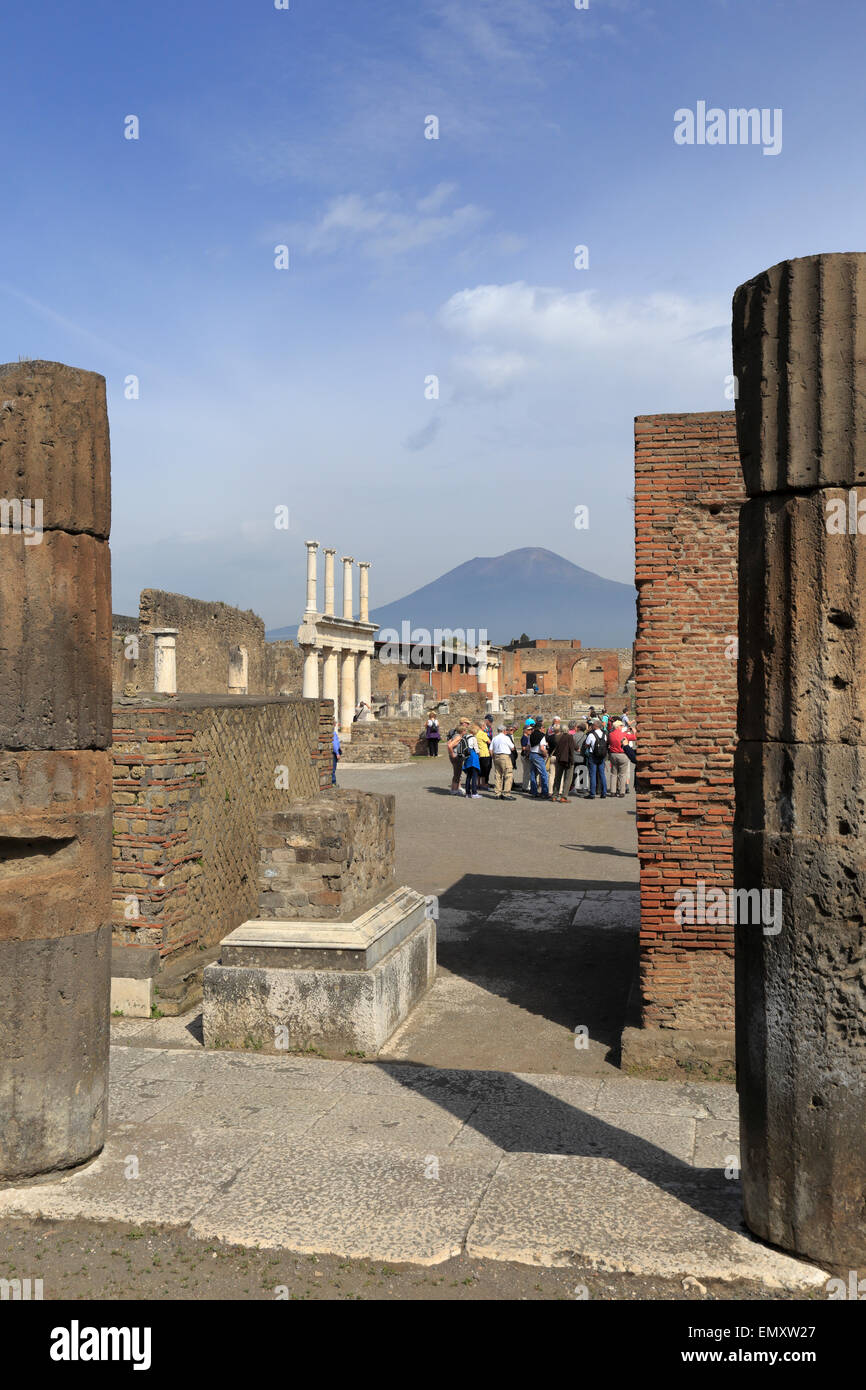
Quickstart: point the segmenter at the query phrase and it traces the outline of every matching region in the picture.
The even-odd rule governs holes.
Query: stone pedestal
[[[426,899],[410,888],[393,886],[395,797],[335,788],[293,806],[290,811],[264,814],[259,821],[260,859],[258,917],[233,931],[222,941],[220,962],[204,971],[204,1033],[206,1046],[256,1049],[274,1052],[314,1047],[342,1057],[348,1052],[377,1053],[430,985],[435,975],[435,922],[428,919]]]
[[[176,654],[176,640],[179,629],[173,628],[152,629],[152,635],[154,642],[154,688],[156,692],[173,695],[177,693]]]
[[[734,371],[739,383],[737,422],[741,462],[750,500],[742,510],[740,533],[739,735],[736,757],[735,885],[780,894],[781,924],[775,932],[738,924],[736,943],[737,1054],[745,1217],[752,1230],[768,1241],[821,1262],[855,1268],[866,1264],[866,851],[862,772],[866,761],[864,674],[866,536],[854,528],[833,526],[849,513],[849,493],[866,482],[866,318],[866,255],[841,253],[781,263],[738,289],[734,299]]]
[[[220,963],[204,970],[204,1039],[206,1047],[254,1048],[266,1052],[316,1048],[341,1057],[348,1052],[375,1055],[434,981],[436,963],[435,923],[426,916],[426,900],[410,888],[399,888],[366,913],[345,922],[257,920],[245,923],[222,940]]]

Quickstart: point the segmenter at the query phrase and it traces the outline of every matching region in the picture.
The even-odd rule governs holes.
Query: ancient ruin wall
[[[163,958],[213,942],[256,913],[258,861],[257,826],[261,812],[283,809],[329,785],[332,720],[321,702],[297,698],[271,699],[244,697],[207,698],[179,697],[168,705],[121,704],[114,709],[114,841],[114,940],[158,947]]]
[[[128,654],[136,648],[125,639],[130,635],[115,631],[112,644],[112,681],[115,694],[146,692],[154,690],[153,630],[161,628],[177,628],[177,690],[186,694],[228,694],[230,657],[233,648],[244,647],[248,655],[248,695],[261,695],[277,692],[267,681],[270,673],[265,653],[264,622],[254,612],[241,610],[221,602],[209,602],[159,590],[144,589],[140,597],[137,656]]]
[[[737,543],[739,510],[745,496],[740,470],[734,412],[637,417],[635,424],[637,637],[635,656],[638,750],[637,819],[641,901],[641,965],[642,1021],[645,1028],[722,1032],[734,1029],[733,927],[727,925],[676,923],[676,888],[698,892],[697,885],[732,887],[733,753],[736,736]]]

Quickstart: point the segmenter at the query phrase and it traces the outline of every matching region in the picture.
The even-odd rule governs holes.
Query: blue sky
[[[730,295],[740,282],[787,256],[863,248],[866,212],[862,59],[866,20],[856,0],[661,0],[593,0],[579,12],[571,0],[298,0],[278,11],[271,0],[151,0],[145,5],[46,2],[7,10],[3,23],[4,215],[0,224],[0,360],[43,356],[105,374],[112,432],[114,611],[135,613],[141,587],[160,587],[255,608],[271,628],[296,621],[303,603],[305,537],[371,562],[371,603],[388,602],[474,556],[541,544],[613,580],[632,580],[632,417],[643,412],[728,409]],[[698,105],[782,109],[782,152],[772,157],[756,145],[676,145],[674,112]],[[275,507],[289,506],[290,530],[274,528]],[[589,529],[573,528],[576,505],[589,506]],[[275,246],[289,246],[290,269],[275,269]],[[589,247],[589,269],[574,268],[575,245]],[[124,139],[126,116],[139,117],[140,139]],[[439,140],[424,139],[426,116],[438,117]],[[425,399],[425,379],[439,377],[439,399]],[[139,399],[125,399],[127,376],[139,377]]]

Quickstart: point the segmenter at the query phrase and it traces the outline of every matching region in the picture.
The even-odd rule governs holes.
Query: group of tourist
[[[480,799],[482,789],[489,789],[495,798],[514,801],[513,789],[519,755],[521,763],[519,791],[530,797],[567,804],[569,796],[585,795],[588,800],[627,796],[630,790],[630,769],[636,760],[636,728],[626,714],[616,715],[590,707],[588,719],[565,721],[555,716],[547,727],[540,716],[526,718],[518,735],[518,725],[499,723],[494,731],[492,716],[488,715],[479,723],[463,717],[444,739],[452,770],[451,794]],[[437,716],[431,710],[424,731],[429,756],[438,756],[442,734]]]

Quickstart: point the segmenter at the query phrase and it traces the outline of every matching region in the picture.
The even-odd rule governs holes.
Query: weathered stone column
[[[866,254],[838,254],[784,261],[739,288],[734,296],[733,339],[739,449],[749,499],[741,511],[739,561],[739,697],[734,848],[736,887],[782,892],[779,925],[736,925],[737,1054],[745,1217],[762,1238],[815,1260],[857,1268],[866,1262],[866,762],[866,523],[859,530],[854,489],[866,483]]]
[[[342,556],[343,572],[343,618],[352,621],[353,617],[353,572],[352,567],[354,562],[353,557]]]
[[[369,576],[370,562],[359,562],[359,621],[366,623],[369,622]]]
[[[339,723],[350,735],[354,716],[356,699],[355,692],[355,665],[356,653],[350,649],[342,652],[341,660],[340,705]]]
[[[176,649],[176,640],[179,630],[171,628],[152,629],[154,644],[154,691],[169,694],[177,694]]]
[[[325,604],[324,611],[326,616],[333,616],[335,611],[335,548],[325,548],[323,553],[325,557],[325,577],[324,581],[325,593]]]
[[[306,541],[307,555],[306,600],[306,611],[311,612],[317,611],[317,551],[319,543],[315,541]]]
[[[369,708],[372,702],[372,656],[367,652],[361,652],[358,657],[357,678],[357,698],[359,703],[364,702]]]
[[[103,377],[51,362],[30,361],[0,367],[0,493],[5,500],[39,501],[43,528],[38,536],[0,527],[0,1064],[0,1179],[15,1179],[76,1165],[96,1154],[104,1144],[108,1066],[111,929],[111,737],[110,451]]]
[[[302,693],[304,698],[319,698],[319,677],[318,648],[313,644],[305,644],[300,647],[304,654],[303,681]]]
[[[325,646],[323,650],[323,698],[333,701],[335,723],[339,716],[338,691],[338,654],[336,648]]]

